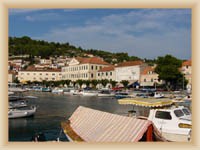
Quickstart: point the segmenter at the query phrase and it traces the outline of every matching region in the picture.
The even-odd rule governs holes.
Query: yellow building
[[[57,81],[62,79],[62,76],[61,69],[41,69],[29,68],[26,70],[22,70],[18,72],[18,80],[21,82],[32,81],[30,82],[35,81],[44,81],[42,80],[50,81]]]
[[[97,79],[97,72],[104,67],[110,65],[102,59],[98,57],[85,58],[79,57],[75,57],[77,58],[73,58],[69,63],[68,66],[62,68],[62,75],[63,73],[62,79],[65,80],[70,80],[75,81],[79,79],[86,80],[90,80]]]

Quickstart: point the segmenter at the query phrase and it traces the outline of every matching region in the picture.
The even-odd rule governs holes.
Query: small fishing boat
[[[82,96],[97,96],[98,92],[97,94],[97,91],[87,90],[83,90],[82,92]]]
[[[116,92],[115,94],[115,98],[120,99],[125,98],[129,98],[132,97],[128,94],[130,93],[124,92]]]
[[[51,88],[47,87],[43,87],[42,90],[42,92],[51,92]]]
[[[27,106],[27,102],[24,100],[18,100],[20,101],[15,101],[9,102],[9,109],[14,108],[26,107]]]
[[[114,97],[116,95],[113,93],[108,89],[103,89],[99,91],[97,95],[97,96],[102,97]]]
[[[33,116],[35,114],[36,110],[36,106],[32,106],[29,108],[18,109],[14,108],[15,109],[9,109],[8,113],[8,117],[9,119],[18,118],[26,117]]]
[[[63,89],[59,88],[54,88],[54,90],[53,88],[51,92],[57,94],[63,93]]]

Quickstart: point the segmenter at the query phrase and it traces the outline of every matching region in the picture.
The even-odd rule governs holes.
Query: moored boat
[[[8,114],[8,118],[10,119],[19,118],[33,116],[35,114],[36,110],[36,106],[31,106],[30,108],[20,109],[15,109],[17,108],[11,109],[9,109]]]

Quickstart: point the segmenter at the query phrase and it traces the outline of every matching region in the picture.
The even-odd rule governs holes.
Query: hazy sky
[[[85,49],[99,49],[114,52],[128,52],[129,55],[152,59],[158,56],[162,56],[169,54],[181,59],[191,59],[191,9],[9,9],[9,36],[14,36],[19,37],[24,36],[28,36],[35,39],[58,42],[68,42],[76,47],[80,46]]]

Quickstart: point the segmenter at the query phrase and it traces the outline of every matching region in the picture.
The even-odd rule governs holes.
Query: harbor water
[[[121,115],[128,115],[128,111],[133,109],[133,106],[129,105],[119,105],[117,99],[113,97],[80,96],[60,94],[56,94],[45,92],[27,92],[24,94],[39,97],[36,99],[32,99],[27,102],[33,104],[37,106],[37,110],[34,116],[27,118],[9,119],[9,141],[31,141],[34,135],[38,133],[43,133],[48,141],[56,140],[59,136],[60,141],[68,141],[61,129],[61,122],[67,120],[72,114],[78,106],[83,106],[94,109]],[[138,107],[134,107],[138,115],[147,116],[149,111],[148,108]]]

